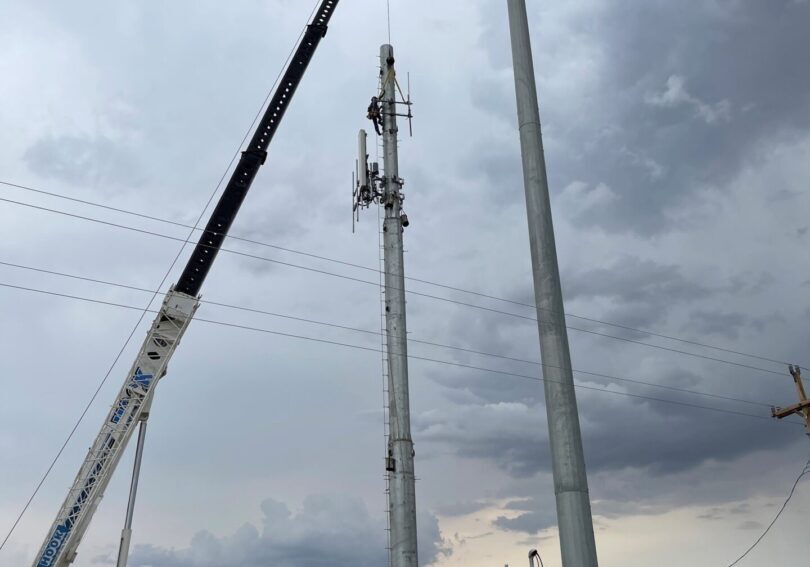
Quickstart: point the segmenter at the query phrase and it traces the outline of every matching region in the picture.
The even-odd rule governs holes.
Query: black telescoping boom
[[[248,147],[243,153],[200,239],[175,287],[177,291],[193,296],[197,295],[243,201],[259,169],[265,162],[268,148],[319,43],[326,33],[328,23],[339,0],[324,0],[306,31]]]

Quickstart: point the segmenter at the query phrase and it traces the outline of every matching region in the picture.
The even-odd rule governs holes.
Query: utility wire
[[[307,323],[331,327],[359,333],[378,335],[381,332],[331,323],[300,317],[249,307],[219,302],[208,299],[197,299],[201,303],[226,308]],[[0,266],[4,266],[22,269],[71,279],[126,289],[146,293],[154,293],[155,290],[93,278],[51,270],[0,261]],[[113,303],[113,306],[129,307],[121,304]],[[5,286],[9,284],[0,284]]]
[[[300,322],[339,329],[357,333],[385,337],[384,332],[371,330],[295,316],[260,309],[208,300],[199,299],[200,303]],[[571,369],[575,373],[612,380],[638,384],[672,391],[736,402],[761,407],[774,407],[775,404],[770,404],[671,386],[627,378],[622,378],[594,372]],[[27,270],[40,273],[147,293],[154,293],[154,290],[56,271],[0,261],[0,266],[4,266]],[[464,347],[449,345],[409,337],[407,339],[409,343],[419,344],[504,360],[543,367],[562,368],[543,364],[537,361],[482,351]],[[39,291],[32,288],[25,288],[0,282],[0,286],[33,291]],[[117,303],[106,303],[112,306],[121,307],[130,307]]]
[[[633,344],[733,366],[783,377],[783,372],[709,356],[601,332],[568,325],[564,326],[569,330]],[[182,238],[103,220],[4,198],[0,198],[0,202],[6,202],[34,209],[88,221],[125,230],[182,242]],[[373,286],[378,287],[378,282],[358,278],[266,257],[221,247],[218,251],[297,269]],[[404,291],[410,295],[445,302],[478,310],[504,315],[523,320],[537,322],[536,318],[434,295],[408,290]],[[554,324],[549,322],[543,321],[548,324]]]
[[[794,483],[787,498],[773,520],[768,526],[763,533],[754,543],[751,547],[736,560],[727,567],[734,567],[747,556],[750,552],[754,550],[765,537],[778,520],[786,508],[793,496],[799,483],[804,476],[810,474],[810,461],[809,459],[803,470]]]
[[[196,221],[185,239],[175,239],[183,242],[157,288],[145,308],[141,309],[141,315],[129,334],[75,424],[37,485],[0,545],[1,551],[12,535],[59,459],[103,387],[117,364],[146,315],[150,311],[150,307],[159,293],[197,229],[205,214],[210,206],[243,147],[262,111],[267,104],[286,67],[294,53],[296,47],[293,47],[264,100],[229,163],[211,194]],[[296,46],[307,30],[305,26],[296,42]],[[313,15],[317,7],[317,2],[312,12]],[[311,14],[307,21],[311,21]]]
[[[613,322],[566,312],[567,317],[625,330],[640,334],[691,345],[782,365],[788,364],[788,362],[768,357],[709,344]],[[80,199],[0,180],[0,184],[23,190],[137,217],[184,228],[193,228],[187,224],[91,201]],[[257,240],[229,234],[226,238],[278,250],[315,259],[372,272],[380,272],[380,270],[367,266],[281,246]],[[538,309],[536,305],[502,297],[419,278],[406,276],[407,280],[491,300],[527,308]],[[7,202],[24,206],[29,204],[3,199]],[[553,310],[540,308],[541,311],[554,313]],[[49,212],[61,212],[44,209]],[[102,222],[94,219],[82,219]]]
[[[210,324],[318,343],[377,353],[383,352],[378,348],[284,332],[246,325],[196,317],[195,320]],[[573,384],[576,388],[632,398],[658,402],[687,407],[765,420],[773,422],[772,418],[759,415],[668,399],[623,392],[579,384]],[[496,369],[413,355],[408,354],[409,359],[422,361],[454,367],[481,371],[493,374],[512,377],[539,382],[558,382],[533,376]],[[0,287],[4,287],[93,303],[129,309],[141,309],[128,305],[114,302],[83,297],[22,286],[0,283]],[[786,423],[804,426],[803,422],[787,421]],[[540,364],[545,367],[563,369],[555,366]],[[159,313],[155,309],[151,313]],[[593,375],[597,373],[588,373]]]

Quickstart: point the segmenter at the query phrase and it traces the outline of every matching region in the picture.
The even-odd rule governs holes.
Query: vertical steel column
[[[598,567],[582,442],[571,364],[549,195],[527,14],[525,0],[507,0],[510,26],[519,125],[536,305],[543,369],[544,385],[563,567]]]
[[[116,567],[126,567],[127,565],[132,533],[132,525],[140,471],[144,447],[148,417],[148,408],[145,413],[141,415],[134,464],[129,497],[124,528],[123,527],[121,538],[118,557]]]
[[[415,498],[414,453],[410,427],[407,350],[406,312],[403,249],[403,230],[401,218],[401,194],[402,182],[398,173],[398,131],[393,47],[384,44],[379,52],[383,85],[382,112],[383,116],[384,174],[383,201],[385,212],[383,230],[386,326],[389,372],[389,462],[391,550],[392,567],[418,567]]]

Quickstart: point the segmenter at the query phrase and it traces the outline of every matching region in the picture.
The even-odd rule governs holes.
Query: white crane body
[[[34,567],[66,567],[75,559],[76,551],[128,442],[136,427],[142,412],[147,408],[159,380],[166,372],[168,363],[199,305],[197,298],[172,290],[166,295],[159,313],[155,319],[120,391],[88,453],[41,549]]]

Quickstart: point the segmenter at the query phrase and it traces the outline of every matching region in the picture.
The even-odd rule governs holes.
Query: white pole
[[[507,0],[510,26],[519,124],[536,304],[543,370],[544,386],[563,567],[594,567],[598,565],[577,404],[574,387],[549,194],[527,14],[525,0]]]
[[[392,567],[418,567],[413,443],[411,438],[409,404],[406,313],[401,206],[402,181],[398,174],[398,156],[396,90],[393,49],[390,45],[382,45],[380,53],[383,88],[382,108],[384,157],[384,179],[382,200],[385,210],[383,229],[386,326],[389,373],[389,457],[392,461],[389,465],[391,549]]]
[[[144,447],[148,416],[148,409],[141,416],[130,490],[125,522],[121,537],[117,562],[117,567],[126,567],[127,565],[132,533],[132,525],[140,471]]]

